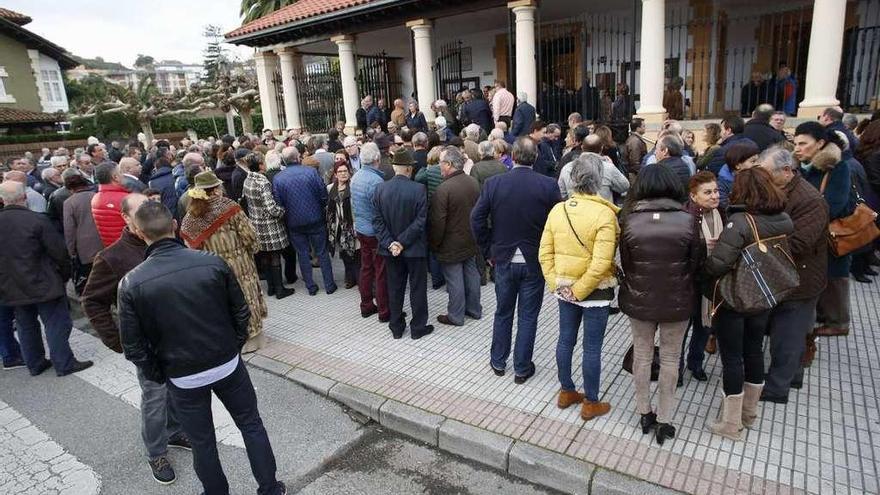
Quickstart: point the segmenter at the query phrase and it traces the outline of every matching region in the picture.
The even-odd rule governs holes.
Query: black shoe
[[[853,277],[856,281],[860,283],[869,284],[873,283],[873,281],[863,274],[858,274],[860,275],[853,275]]]
[[[802,389],[803,385],[803,379],[801,378],[802,379],[798,380],[793,379],[790,385],[790,388],[799,390]]]
[[[368,318],[378,313],[378,308],[374,306],[369,310],[365,311],[361,310],[361,316],[364,318]]]
[[[698,381],[699,381],[703,382],[708,381],[708,377],[704,369],[700,369],[698,370],[692,370],[692,376]]]
[[[442,282],[438,284],[432,284],[432,288],[433,290],[437,290],[441,288],[445,285],[445,282]]]
[[[148,461],[153,477],[158,484],[166,485],[173,484],[176,480],[176,475],[166,457],[163,456],[156,459]]]
[[[310,296],[314,296],[317,295],[318,291],[319,290],[317,286],[316,287],[308,289],[308,292]]]
[[[392,331],[392,335],[393,339],[397,340],[402,338],[403,336],[404,331],[399,332],[399,333]]]
[[[282,270],[280,266],[272,266],[269,271],[269,277],[268,281],[269,291],[266,293],[271,296],[273,295],[279,300],[287,297],[295,293],[295,289],[288,289],[283,286]]]
[[[411,336],[412,340],[417,340],[432,333],[434,330],[434,326],[432,325],[426,325],[423,331],[419,332],[418,334],[412,333],[411,332]]]
[[[679,388],[683,386],[683,373],[679,372],[677,381],[676,388]]]
[[[30,376],[37,376],[41,374],[52,367],[51,361],[43,359],[43,362],[38,365],[32,370],[30,370]]]
[[[523,384],[530,378],[535,375],[536,369],[534,363],[530,363],[530,370],[524,375],[515,375],[514,382],[519,385]]]
[[[781,396],[775,395],[768,393],[765,388],[762,392],[760,397],[760,401],[766,402],[770,402],[778,404],[787,404],[788,400],[788,396]]]
[[[446,325],[455,326],[462,326],[462,324],[457,324],[451,321],[448,315],[438,315],[437,317],[437,321],[442,324]]]
[[[864,274],[870,276],[877,276],[880,272],[877,272],[869,267],[864,269]]]
[[[279,481],[278,484],[280,488],[280,494],[283,495],[287,495],[287,490],[286,486],[283,482]]]
[[[666,439],[670,439],[675,437],[676,430],[673,426],[667,423],[658,423],[656,427],[655,435],[655,439],[659,445],[662,445]]]
[[[505,375],[506,371],[503,369],[498,369],[493,366],[490,363],[490,366],[493,371],[495,375],[500,377]]]
[[[656,413],[650,412],[652,413],[643,414],[641,415],[640,424],[643,434],[648,434],[651,429],[655,428],[657,424],[656,417]]]
[[[93,362],[88,360],[84,361],[78,361],[74,359],[73,364],[69,370],[56,374],[60,377],[65,376],[79,372],[89,368],[94,364]]]
[[[328,295],[335,293],[338,289],[338,286],[334,284],[331,288],[325,290]]]
[[[615,307],[611,306],[613,307],[609,307],[609,315],[614,315],[620,313],[620,309],[619,307]]]
[[[177,448],[185,450],[192,451],[192,446],[189,440],[183,433],[177,435],[173,438],[169,439],[168,444],[169,447]]]
[[[20,358],[8,361],[3,363],[3,370],[6,371],[20,368],[25,367],[25,362]]]

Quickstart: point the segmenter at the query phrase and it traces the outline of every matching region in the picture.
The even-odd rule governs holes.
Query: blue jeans
[[[258,484],[257,495],[280,495],[281,487],[276,478],[276,462],[268,436],[259,413],[255,391],[243,361],[240,360],[235,371],[231,375],[208,385],[192,389],[180,389],[169,380],[166,384],[168,393],[181,426],[191,442],[193,450],[193,462],[196,473],[203,486],[205,495],[229,495],[229,487],[219,459],[215,429],[211,412],[212,392],[216,395],[230,414],[242,435],[252,472]]]
[[[527,264],[515,263],[498,264],[495,269],[495,290],[497,303],[493,327],[493,335],[491,349],[491,365],[495,368],[501,370],[505,369],[507,359],[510,355],[511,347],[514,310],[517,309],[517,334],[514,349],[514,372],[521,377],[531,372],[533,366],[532,358],[537,327],[537,321],[543,298],[544,282],[543,275],[539,272],[530,272]]]
[[[2,358],[3,364],[7,365],[22,359],[20,347],[15,337],[13,325],[14,319],[14,308],[0,305],[0,358]]]
[[[302,227],[302,230],[290,230],[291,241],[296,251],[301,272],[307,288],[310,292],[316,292],[318,288],[313,279],[310,252],[312,248],[320,264],[325,290],[329,292],[336,290],[331,261],[327,249],[327,234],[326,227],[322,224]]]
[[[574,391],[576,387],[571,377],[572,372],[571,367],[574,348],[576,343],[580,326],[582,320],[584,326],[582,368],[584,383],[584,391],[586,399],[594,402],[598,401],[601,367],[601,351],[609,313],[609,306],[595,307],[582,307],[565,301],[559,300],[560,332],[556,352],[557,371],[562,390]]]
[[[40,303],[14,307],[20,342],[25,363],[32,373],[45,361],[45,354],[40,325],[41,320],[45,329],[46,339],[48,343],[51,361],[57,373],[62,374],[67,373],[73,365],[74,357],[69,344],[69,338],[72,326],[66,295],[56,299]]]

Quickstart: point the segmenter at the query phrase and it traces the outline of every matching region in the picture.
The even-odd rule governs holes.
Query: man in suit
[[[512,121],[511,135],[518,138],[526,135],[530,132],[532,125],[536,119],[536,111],[534,106],[527,102],[527,94],[521,90],[518,94],[519,102],[515,109]]]
[[[395,339],[401,338],[406,328],[405,315],[402,310],[407,279],[410,285],[410,302],[413,315],[410,323],[411,339],[418,339],[433,332],[434,327],[427,324],[428,313],[426,260],[427,252],[426,226],[427,216],[427,197],[425,187],[410,179],[414,162],[410,152],[405,149],[397,149],[391,161],[395,172],[394,178],[376,186],[374,198],[375,209],[373,224],[378,242],[379,254],[385,257],[390,317],[389,326]]]
[[[495,268],[495,289],[497,303],[493,328],[490,366],[496,375],[503,376],[511,349],[513,315],[519,299],[517,335],[514,351],[515,384],[525,383],[536,372],[532,358],[538,318],[543,298],[544,280],[538,260],[538,249],[545,222],[552,207],[562,199],[555,180],[531,170],[538,153],[536,143],[527,137],[521,137],[514,143],[512,155],[515,165],[509,173],[497,175],[487,180],[471,216],[471,224],[476,239],[485,257]]]

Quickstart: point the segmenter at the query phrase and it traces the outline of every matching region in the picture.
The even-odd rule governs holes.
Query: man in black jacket
[[[230,412],[243,436],[253,473],[258,483],[260,494],[275,495],[286,493],[284,485],[276,479],[275,458],[258,410],[255,391],[239,354],[247,339],[250,311],[234,273],[222,259],[210,253],[187,249],[174,236],[177,226],[170,211],[158,202],[145,202],[135,213],[134,226],[147,245],[145,261],[129,272],[120,282],[118,300],[120,336],[125,357],[136,365],[147,380],[166,385],[178,419],[192,444],[196,472],[207,493],[229,493],[229,487],[218,457],[215,432],[211,414],[212,391]]]
[[[58,376],[63,376],[83,370],[93,365],[91,361],[76,361],[69,345],[69,337],[72,327],[68,306],[65,285],[71,271],[64,240],[45,215],[30,211],[26,206],[26,192],[24,184],[14,181],[0,182],[0,199],[4,206],[0,213],[0,232],[4,232],[3,243],[3,255],[0,260],[0,305],[12,307],[17,324],[22,355],[31,375],[36,376],[54,366]],[[40,327],[42,321],[49,347],[51,362],[46,359]]]
[[[752,114],[752,119],[747,122],[744,127],[743,135],[756,143],[760,151],[764,151],[773,145],[784,141],[784,135],[770,125],[770,119],[773,115],[774,109],[770,104],[761,104],[756,108]]]
[[[133,214],[148,198],[142,194],[134,193],[125,197],[121,203],[121,212],[126,225],[120,238],[95,256],[92,270],[82,294],[82,306],[90,322],[105,345],[116,353],[122,352],[118,327],[113,317],[112,306],[117,302],[117,286],[122,277],[144,260],[146,245],[132,230]],[[148,457],[148,462],[154,479],[161,484],[169,484],[175,482],[176,476],[167,457],[167,446],[190,449],[190,443],[182,433],[180,426],[168,402],[165,384],[147,380],[138,368],[137,376],[141,391],[142,437]]]

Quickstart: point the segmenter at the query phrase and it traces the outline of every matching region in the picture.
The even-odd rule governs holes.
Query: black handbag
[[[660,367],[659,346],[654,346],[654,353],[651,368],[651,374],[650,381],[657,381],[659,377]],[[623,370],[631,374],[633,369],[634,351],[634,346],[630,345],[624,357],[622,364]]]

